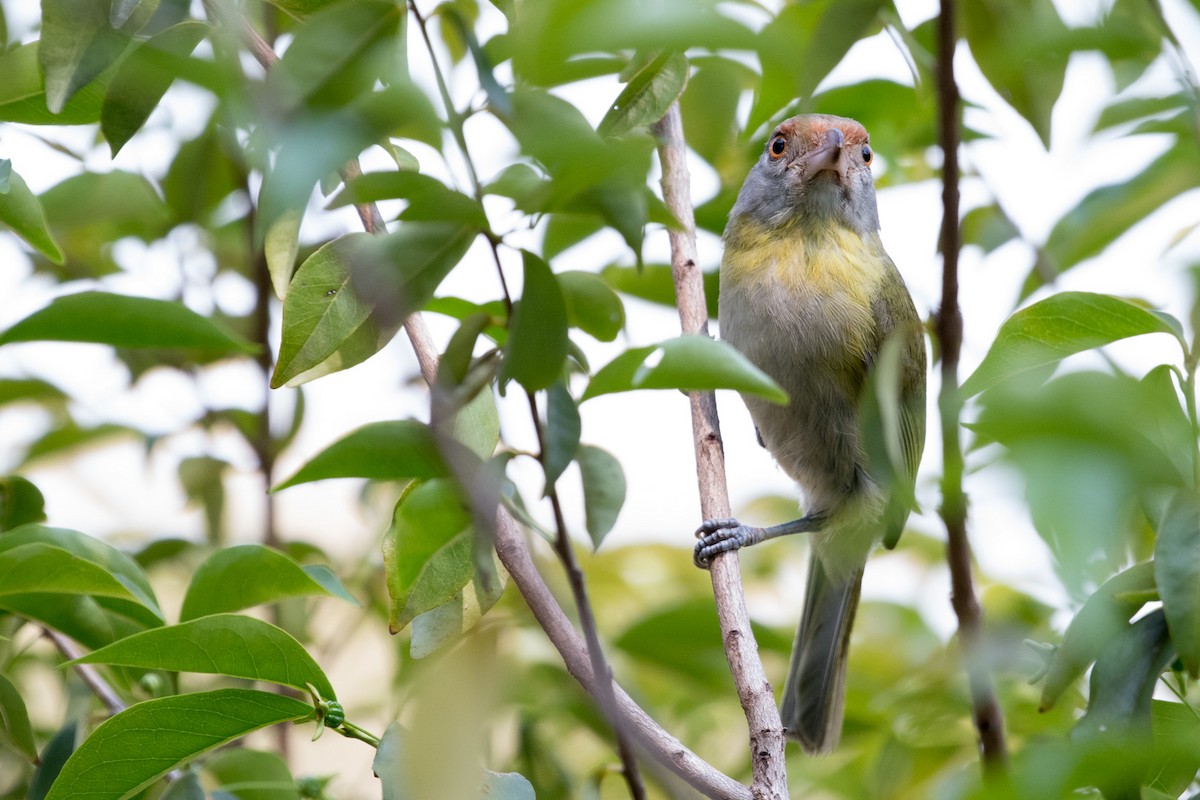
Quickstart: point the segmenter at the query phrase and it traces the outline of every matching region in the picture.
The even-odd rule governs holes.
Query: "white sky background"
[[[983,108],[969,112],[968,122],[996,137],[965,146],[964,169],[979,173],[1029,238],[1043,242],[1054,222],[1093,187],[1130,176],[1166,148],[1167,137],[1088,138],[1096,117],[1115,90],[1101,56],[1073,55],[1055,115],[1049,153],[1028,124],[1002,103],[961,47],[955,64],[963,96]],[[202,517],[185,503],[173,472],[179,458],[209,452],[228,458],[241,469],[229,482],[229,522],[235,540],[257,540],[263,498],[252,455],[232,437],[173,434],[146,464],[139,444],[122,441],[24,471],[45,493],[50,522],[125,543],[165,536],[201,537]],[[687,402],[676,392],[639,392],[598,398],[583,405],[583,440],[609,448],[624,465],[629,487],[627,503],[606,547],[652,540],[690,547],[699,515]],[[258,403],[254,366],[227,364],[206,370],[197,392],[187,377],[158,369],[130,388],[126,371],[104,346],[30,343],[0,348],[0,377],[43,377],[70,392],[80,422],[118,422],[165,434],[180,430],[207,408]],[[37,139],[40,135],[84,153],[88,170],[123,169],[160,178],[178,141],[198,134],[211,108],[212,98],[192,87],[177,85],[143,131],[113,160],[92,129],[54,129],[0,125],[0,152],[38,193],[79,170],[78,164]],[[1100,257],[1069,272],[1056,287],[1138,296],[1185,319],[1192,299],[1184,268],[1200,262],[1200,234],[1193,232],[1168,251],[1175,236],[1197,222],[1200,193],[1191,191],[1139,225]],[[368,362],[307,385],[308,417],[298,439],[279,460],[277,481],[341,436],[366,422],[426,415],[425,392],[407,385],[418,369],[402,335]],[[985,570],[1058,605],[1066,601],[1025,511],[1020,484],[997,469],[969,477],[972,543]],[[121,242],[116,254],[126,271],[101,281],[102,288],[155,297],[183,296],[203,312],[212,297],[228,312],[245,312],[253,301],[250,287],[237,277],[225,277],[209,292],[213,265],[189,252],[188,232],[176,231],[164,245]],[[363,513],[357,480],[304,485],[277,495],[283,537],[313,541],[340,557],[374,553],[390,508]],[[923,314],[938,305],[941,274],[936,242],[940,220],[940,184],[927,182],[879,192],[883,238]],[[961,263],[961,300],[966,325],[962,378],[974,368],[1014,304],[1032,258],[1030,248],[1014,241],[984,259],[975,248],[964,251]],[[718,393],[734,513],[764,494],[795,495],[792,485],[755,441],[751,421],[735,393]],[[868,574],[867,596],[912,598],[945,633],[952,628],[946,576],[919,576],[906,566],[902,552],[877,558]],[[0,328],[9,326],[66,289],[33,274],[13,236],[0,233]],[[627,298],[627,333],[609,346],[578,335],[595,369],[628,346],[648,344],[679,334],[674,311]],[[824,86],[876,76],[909,81],[903,58],[883,33],[857,44]],[[926,512],[909,522],[913,528],[941,536],[936,516],[940,445],[935,418],[936,370],[930,372],[931,423],[919,492]],[[485,113],[470,120],[467,132],[483,179],[508,164],[515,150],[500,124]],[[483,302],[500,296],[494,268],[479,245],[438,291]],[[23,407],[0,413],[0,472],[14,468],[19,447],[43,434],[50,420]],[[630,258],[615,233],[607,232],[555,260],[557,268],[594,269]],[[1179,355],[1167,337],[1144,337],[1110,348],[1118,362],[1137,372]],[[789,559],[774,598],[752,598],[752,612],[774,621],[793,618],[803,586]],[[596,123],[621,87],[610,77],[567,88],[563,93]],[[1182,0],[1163,0],[1164,11],[1194,63],[1200,53],[1200,17]],[[507,400],[501,406],[506,440],[533,449],[527,406]],[[578,474],[573,467],[559,483],[571,525],[583,533]],[[359,229],[349,211],[306,222],[306,238]],[[1150,95],[1171,92],[1176,78],[1169,63],[1161,63],[1131,91]],[[1099,0],[1059,0],[1068,24],[1089,24],[1105,5]],[[32,2],[5,2],[11,29],[25,40],[38,9]],[[698,205],[715,192],[716,179],[701,161],[692,159],[693,198]],[[905,24],[913,27],[936,12],[936,0],[897,2]],[[668,261],[667,236],[657,229],[647,236],[646,262]],[[413,37],[409,47],[414,76],[432,86],[423,46]],[[477,83],[469,64],[451,80],[460,106]],[[964,210],[989,200],[979,179],[963,181]],[[719,240],[702,233],[701,265],[711,269],[720,259]],[[447,174],[434,152],[415,146],[423,168],[442,178]],[[541,487],[532,464],[517,471],[532,502]],[[388,169],[391,161],[378,150],[364,155],[365,169]],[[442,317],[426,315],[442,343],[454,328]],[[509,285],[519,293],[519,259],[506,263]],[[273,408],[291,407],[292,391],[272,392]],[[483,1],[484,18],[499,26],[498,12]],[[872,142],[886,165],[888,142]],[[503,214],[492,221],[504,231]]]

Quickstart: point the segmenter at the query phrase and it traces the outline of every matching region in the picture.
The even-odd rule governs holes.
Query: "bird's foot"
[[[705,520],[696,531],[697,542],[694,552],[694,562],[696,566],[705,569],[709,567],[713,558],[720,553],[745,547],[764,540],[764,529],[743,525],[733,518]]]

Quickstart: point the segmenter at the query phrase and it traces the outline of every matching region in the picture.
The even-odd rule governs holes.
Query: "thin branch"
[[[744,599],[737,552],[731,550],[714,558],[710,570],[726,655],[748,725],[752,762],[754,797],[780,799],[788,797],[784,733],[771,686],[762,667]],[[674,103],[662,119],[654,127],[662,169],[663,199],[681,226],[669,231],[673,274],[682,329],[685,334],[708,335],[707,313],[702,276],[697,262],[694,215],[690,197],[690,178],[686,163],[686,151],[678,103]],[[706,519],[730,517],[722,442],[714,392],[690,392],[690,399],[702,517]]]
[[[512,517],[502,508],[497,516],[497,553],[539,624],[560,654],[570,674],[592,695],[596,694],[595,675],[591,668],[587,647],[571,623],[537,570],[525,541]],[[615,683],[613,687],[617,707],[638,744],[657,760],[707,797],[734,800],[756,800],[750,789],[725,775],[702,759],[664,730]]]
[[[595,683],[595,698],[602,713],[613,729],[619,757],[622,763],[624,777],[634,800],[645,800],[645,788],[638,765],[629,741],[627,726],[617,710],[611,670],[605,659],[591,602],[587,591],[585,578],[577,560],[569,537],[560,501],[555,486],[549,485],[546,493],[552,508],[556,529],[555,549],[566,573],[586,642],[592,674],[606,678]],[[527,390],[526,394],[539,446],[539,458],[545,467],[546,446],[535,394]]]
[[[110,715],[115,715],[125,710],[126,704],[91,664],[76,664],[72,665],[85,684],[107,709]],[[43,633],[68,660],[73,661],[84,655],[69,638],[55,630],[44,628]]]
[[[538,572],[525,540],[512,516],[504,508],[498,508],[496,518],[496,548],[497,554],[541,627],[562,658],[569,673],[595,698],[599,692],[588,649]],[[605,675],[613,694],[617,711],[638,745],[691,786],[713,800],[759,800],[750,790],[702,759],[666,731],[609,677]],[[436,348],[421,315],[418,311],[407,319],[404,326],[418,361],[423,379],[432,387],[436,383],[438,359]],[[231,22],[217,6],[217,0],[204,0],[206,9],[223,23],[236,25],[260,64],[268,69],[277,59],[273,51],[261,52],[259,43],[266,44],[242,17]],[[374,203],[358,206],[365,230],[377,232],[375,220],[383,220]],[[358,163],[349,161],[351,168]]]
[[[966,501],[962,484],[964,462],[959,434],[961,403],[958,387],[958,369],[964,325],[958,303],[959,207],[959,96],[952,63],[957,39],[954,0],[941,0],[937,32],[937,73],[939,104],[939,143],[944,156],[943,174],[941,248],[943,255],[943,281],[941,305],[937,317],[936,333],[941,347],[941,384],[939,400],[944,466],[941,515],[947,530],[947,559],[951,575],[953,608],[958,619],[960,638],[970,684],[974,718],[985,771],[996,774],[1006,769],[1007,757],[1003,717],[985,664],[981,660],[982,613],[973,586],[971,549],[966,531]]]

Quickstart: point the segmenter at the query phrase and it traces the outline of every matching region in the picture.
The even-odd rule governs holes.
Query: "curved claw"
[[[696,531],[698,539],[694,552],[694,562],[696,566],[706,570],[710,566],[712,558],[723,552],[739,549],[761,540],[762,529],[741,525],[736,519],[728,519],[705,520]]]

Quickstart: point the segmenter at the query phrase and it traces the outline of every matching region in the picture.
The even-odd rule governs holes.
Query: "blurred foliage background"
[[[527,0],[191,2],[184,0],[4,0],[0,16],[0,271],[12,298],[0,310],[0,709],[0,797],[43,798],[70,755],[110,713],[43,631],[59,631],[87,652],[212,613],[251,610],[301,643],[355,723],[377,734],[401,720],[405,755],[379,748],[383,797],[467,796],[486,766],[494,797],[625,797],[607,723],[565,670],[519,597],[479,552],[430,403],[400,329],[408,312],[425,309],[444,358],[453,436],[505,476],[492,487],[527,526],[544,575],[568,609],[572,591],[538,529],[561,534],[545,498],[559,491],[616,679],[669,731],[736,780],[749,781],[745,726],[724,661],[707,575],[693,568],[685,539],[696,514],[671,521],[673,546],[635,540],[653,525],[619,512],[640,463],[665,450],[685,486],[692,472],[684,409],[636,392],[607,412],[596,394],[703,385],[769,391],[751,371],[666,344],[659,367],[645,358],[672,335],[672,296],[651,124],[678,99],[690,152],[710,311],[716,313],[717,240],[737,191],[773,124],[810,110],[857,118],[872,132],[887,242],[932,236],[937,227],[934,45],[935,7],[896,1]],[[872,565],[851,651],[845,737],[834,756],[787,762],[796,798],[1199,797],[1200,537],[1195,396],[1200,122],[1193,44],[1200,41],[1200,6],[1180,0],[960,2],[959,70],[963,77],[965,313],[969,347],[968,486],[1002,485],[1012,516],[975,518],[988,663],[1006,719],[1013,762],[1007,780],[982,784],[963,666],[944,605],[934,609],[919,588],[944,584],[943,546],[930,513]],[[289,725],[252,733],[245,744],[164,762],[156,775],[201,755],[187,771],[129,789],[150,798],[380,797],[369,745]],[[749,549],[741,560],[768,677],[781,683],[800,599],[802,542]],[[304,689],[262,665],[204,668],[143,653],[99,672],[125,705],[247,687],[249,678]],[[1029,587],[989,561],[1009,537],[1034,560],[1048,554],[1055,586]],[[937,253],[909,263],[892,251],[924,308],[933,307]],[[738,510],[765,524],[794,517],[794,498],[767,493]],[[384,382],[321,395],[322,382],[385,360]],[[352,206],[378,201],[388,235],[368,240]],[[652,797],[687,797],[691,791],[647,762]],[[1101,170],[1062,154],[1062,140],[1112,155]],[[923,209],[889,227],[888,196],[924,201]],[[1062,214],[1038,216],[1037,196],[1075,194]],[[644,452],[609,444],[623,415]],[[937,457],[926,458],[923,501],[934,510]],[[250,55],[243,24],[283,58]],[[1038,549],[1004,526],[1031,519]],[[1092,81],[1099,87],[1075,96],[1064,112],[1064,86]],[[344,494],[322,493],[333,477],[360,479]],[[196,639],[202,652],[226,647],[212,631]],[[287,499],[305,492],[311,511],[288,511]],[[124,753],[156,751],[123,738]],[[88,565],[121,576],[114,587]],[[83,534],[54,532],[68,518]],[[368,175],[343,168],[360,156]]]

